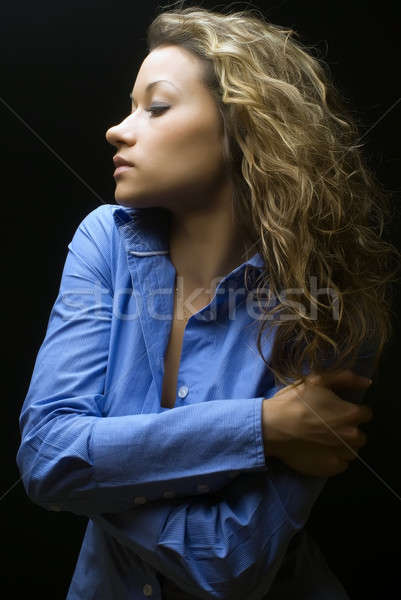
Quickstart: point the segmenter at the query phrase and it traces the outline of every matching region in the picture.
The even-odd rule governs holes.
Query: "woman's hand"
[[[359,391],[369,388],[370,381],[346,369],[338,374],[308,375],[304,384],[292,384],[282,389],[271,398],[264,400],[262,417],[266,456],[276,456],[292,468],[306,475],[329,477],[347,470],[349,461],[357,459],[357,449],[366,444],[366,434],[358,429],[358,424],[372,420],[373,413],[370,407],[342,400],[333,390],[352,389]]]

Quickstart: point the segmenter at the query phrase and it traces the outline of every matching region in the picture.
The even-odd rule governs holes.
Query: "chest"
[[[173,408],[175,404],[177,381],[179,367],[184,333],[186,321],[182,320],[182,321],[175,318],[173,320],[166,352],[164,356],[164,370],[162,390],[162,398],[161,405],[162,407]]]
[[[161,406],[167,408],[173,408],[175,405],[177,390],[177,380],[180,363],[182,347],[186,324],[191,315],[199,311],[208,304],[209,300],[205,301],[200,301],[191,303],[194,310],[178,310],[177,297],[175,301],[172,323],[166,351],[164,357],[164,368],[162,390]]]

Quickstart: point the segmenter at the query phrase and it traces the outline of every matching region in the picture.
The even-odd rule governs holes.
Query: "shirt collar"
[[[125,238],[129,247],[128,250],[138,256],[148,256],[160,254],[168,254],[168,237],[170,213],[166,209],[158,207],[143,208],[133,207],[127,207],[119,205],[113,214],[117,227],[123,229]],[[248,265],[260,271],[264,269],[264,261],[262,256],[258,251],[234,270],[233,274],[241,271]]]

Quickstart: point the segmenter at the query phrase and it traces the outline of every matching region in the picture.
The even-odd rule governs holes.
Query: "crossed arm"
[[[89,291],[101,282],[109,289],[108,267],[99,238],[108,235],[98,221],[99,209],[94,209],[79,226],[69,247],[58,295],[51,312],[45,338],[39,351],[30,385],[20,416],[21,442],[17,455],[17,462],[26,492],[34,502],[48,509],[56,505],[65,510],[88,517],[184,590],[201,598],[259,599],[269,590],[291,539],[305,524],[313,506],[327,479],[301,475],[274,458],[265,459],[262,432],[262,397],[242,399],[223,399],[177,408],[163,413],[104,417],[100,409],[103,402],[104,379],[107,366],[113,297],[111,292],[103,294],[101,307],[97,306]],[[73,293],[79,301],[79,313],[62,299],[65,293]],[[148,498],[147,505],[133,506],[133,498]],[[167,500],[164,494],[173,488],[177,499]],[[229,478],[233,470],[242,472],[234,479]],[[103,245],[111,242],[103,238]]]

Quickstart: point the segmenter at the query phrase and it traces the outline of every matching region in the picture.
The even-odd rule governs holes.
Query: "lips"
[[[127,165],[124,165],[117,167],[113,175],[115,177],[125,172],[130,170],[134,166]]]
[[[123,166],[129,166],[129,167],[133,166],[133,164],[125,159],[121,156],[120,155],[116,155],[113,159],[113,162],[116,168]]]

